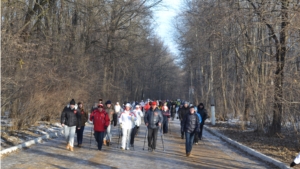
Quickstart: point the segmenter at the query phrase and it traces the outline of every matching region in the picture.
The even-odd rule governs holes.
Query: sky
[[[174,36],[173,35],[175,31],[174,24],[174,18],[180,11],[181,0],[162,0],[161,6],[162,5],[163,7],[158,8],[153,11],[154,13],[156,23],[155,27],[156,29],[155,30],[157,34],[164,42],[168,47],[173,54],[178,55],[179,51],[177,50],[176,43],[174,40]]]

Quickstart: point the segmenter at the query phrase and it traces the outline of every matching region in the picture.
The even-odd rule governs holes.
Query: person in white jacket
[[[119,103],[120,102],[116,102],[116,105],[114,107],[115,113],[119,114],[117,115],[120,116],[120,113],[124,111],[123,110]]]
[[[133,112],[137,118],[137,120],[136,120],[132,130],[131,135],[130,143],[131,147],[134,147],[134,139],[137,133],[138,133],[139,127],[140,126],[142,121],[141,120],[143,116],[143,112],[141,111],[141,107],[140,105],[136,105],[135,110],[134,108]]]
[[[299,153],[294,160],[290,165],[290,167],[294,167],[295,165],[300,164],[300,153]]]
[[[125,111],[121,113],[120,117],[119,118],[119,122],[120,126],[122,129],[122,142],[121,149],[124,150],[129,150],[130,138],[131,131],[133,127],[135,122],[137,119],[134,113],[130,111],[131,107],[131,106],[128,102],[125,106]]]

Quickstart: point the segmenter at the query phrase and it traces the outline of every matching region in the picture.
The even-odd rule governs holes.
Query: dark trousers
[[[190,153],[191,152],[194,140],[195,132],[191,133],[185,132],[186,140],[186,153]]]
[[[80,129],[76,128],[77,138],[77,140],[78,144],[82,144],[83,136],[83,134],[85,126],[81,126]]]
[[[132,129],[130,139],[130,144],[133,145],[134,145],[134,139],[136,134],[138,130],[137,126],[136,126]]]
[[[148,128],[148,147],[153,148],[151,149],[156,149],[156,145],[158,130],[158,128],[154,129]]]
[[[182,131],[181,132],[181,137],[184,138],[184,133],[186,132]],[[182,120],[180,124],[181,126],[182,124]]]
[[[201,141],[202,138],[203,128],[204,124],[201,123],[200,126],[200,131],[198,136]]]
[[[163,123],[163,131],[164,135],[166,133],[168,133],[168,120],[164,120]]]
[[[105,135],[105,132],[99,132],[95,131],[94,134],[96,140],[98,144],[98,150],[101,150],[102,148],[103,143],[103,139]]]
[[[199,139],[199,136],[200,132],[196,132],[194,138],[194,143],[198,143]]]

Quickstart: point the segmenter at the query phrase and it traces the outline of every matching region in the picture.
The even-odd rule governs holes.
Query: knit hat
[[[99,108],[103,108],[103,104],[99,104],[98,107]]]
[[[188,107],[191,109],[191,108],[195,108],[192,104]]]
[[[73,98],[70,102],[70,105],[75,105],[75,100]]]
[[[128,103],[124,106],[127,107],[131,107],[131,105],[132,104]]]
[[[119,105],[119,102],[116,102],[116,105]]]
[[[189,102],[185,101],[184,104],[189,104]]]
[[[106,104],[111,104],[111,101],[109,99],[108,102],[107,100],[105,104],[108,105]]]
[[[151,105],[157,105],[157,103],[158,102],[155,101],[151,102]]]

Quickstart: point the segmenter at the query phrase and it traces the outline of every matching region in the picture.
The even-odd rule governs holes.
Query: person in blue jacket
[[[196,144],[197,145],[199,140],[200,130],[199,130],[196,134],[194,138],[194,144]],[[200,114],[196,111],[194,111],[198,113],[194,113],[198,116],[199,120],[199,124],[201,127],[202,119],[202,118]]]

